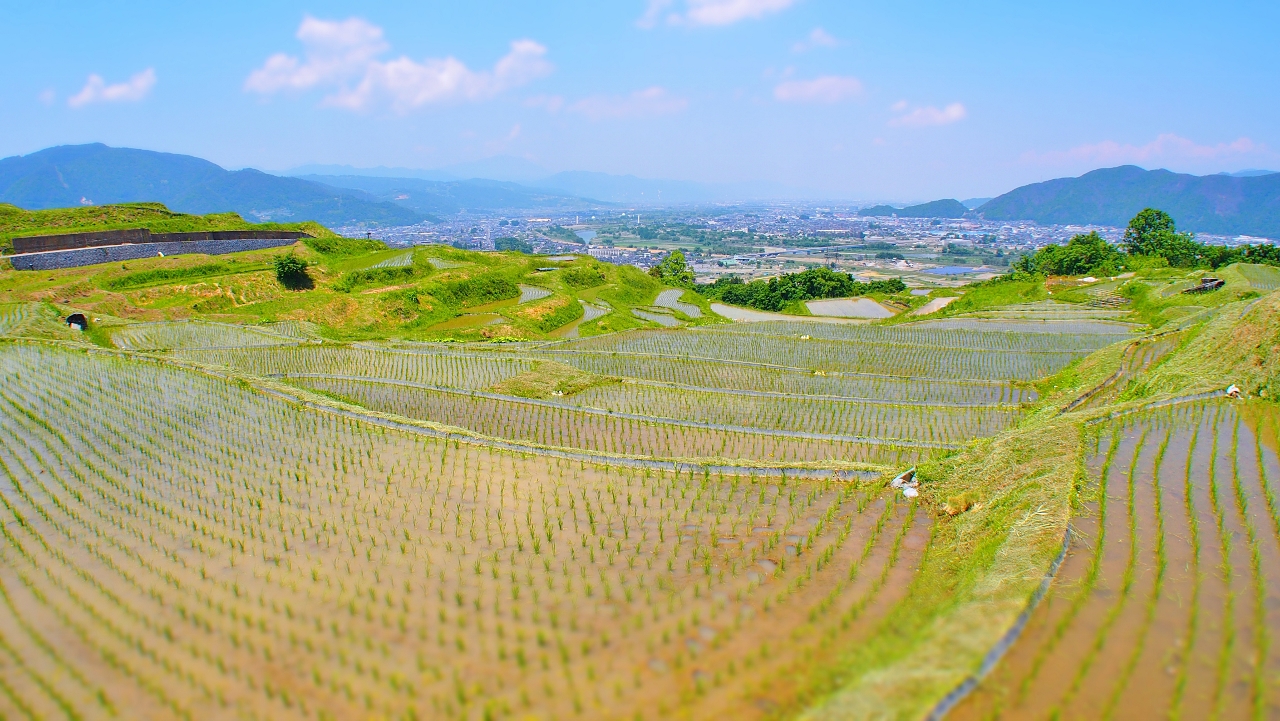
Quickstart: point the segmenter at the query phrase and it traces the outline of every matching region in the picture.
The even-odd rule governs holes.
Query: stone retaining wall
[[[16,270],[51,270],[154,257],[161,253],[167,256],[194,253],[217,255],[292,245],[296,240],[292,238],[260,238],[240,240],[204,240],[134,244],[55,251],[10,256],[9,261]]]

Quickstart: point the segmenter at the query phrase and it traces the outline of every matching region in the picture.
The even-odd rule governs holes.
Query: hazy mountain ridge
[[[893,216],[913,218],[962,218],[969,209],[959,201],[951,198],[898,208],[890,205],[878,205],[860,210],[857,215],[868,217],[884,217]]]
[[[26,155],[0,159],[0,200],[29,210],[133,202],[159,202],[178,212],[197,214],[236,212],[248,219],[291,222],[316,221],[328,225],[371,223],[387,225],[413,224],[421,219],[416,212],[391,203],[381,202],[359,190],[342,190],[297,178],[285,178],[250,169],[228,171],[211,162],[191,156],[93,144],[54,147]]]
[[[1195,232],[1230,235],[1240,234],[1280,239],[1280,174],[1248,174],[1196,176],[1161,170],[1145,170],[1133,165],[1092,171],[1076,178],[1062,178],[1023,186],[1002,195],[981,206],[977,211],[988,220],[1030,220],[1043,224],[1091,224],[1124,227],[1133,216],[1146,207],[1158,208],[1172,215],[1180,229]]]
[[[608,203],[547,190],[532,188],[511,182],[478,179],[443,181],[398,177],[347,175],[305,175],[302,179],[334,187],[361,191],[381,201],[394,203],[419,213],[430,214],[453,214],[463,210],[482,210],[583,209],[601,207]]]

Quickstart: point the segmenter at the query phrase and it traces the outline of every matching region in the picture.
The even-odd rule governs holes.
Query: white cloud
[[[273,55],[246,79],[245,90],[267,95],[287,90],[299,91],[325,87],[331,91],[322,102],[327,105],[362,111],[383,102],[399,113],[434,103],[484,100],[548,74],[554,68],[545,58],[546,48],[535,41],[525,39],[512,42],[508,54],[499,59],[490,71],[473,71],[456,58],[429,59],[419,62],[405,56],[384,62],[377,58],[390,48],[383,39],[382,29],[356,17],[341,21],[329,21],[305,17],[296,35],[305,47],[304,60],[281,53]]]
[[[1217,160],[1225,158],[1241,158],[1268,154],[1267,147],[1243,136],[1232,142],[1213,145],[1201,145],[1172,133],[1160,134],[1151,142],[1138,146],[1108,140],[1092,144],[1083,144],[1065,151],[1053,151],[1041,154],[1023,153],[1022,161],[1049,164],[1080,163],[1110,165],[1134,163],[1142,164],[1202,160]]]
[[[85,85],[76,95],[68,98],[68,105],[73,108],[79,108],[93,103],[104,102],[135,102],[144,99],[150,92],[156,82],[156,74],[151,67],[134,75],[126,82],[108,85],[102,77],[96,74],[90,74]]]
[[[729,25],[746,19],[758,19],[768,14],[779,12],[795,4],[796,0],[683,0],[681,9],[668,13],[667,9],[676,5],[675,0],[649,0],[646,11],[637,22],[638,27],[651,28],[657,25],[665,12],[666,23],[674,25],[715,26]]]
[[[774,96],[776,100],[784,102],[835,103],[861,96],[863,89],[862,81],[850,76],[823,76],[808,80],[788,80],[774,87]]]
[[[683,111],[689,105],[686,99],[672,96],[662,87],[656,86],[636,91],[627,96],[593,96],[582,99],[569,106],[569,110],[583,115],[592,120],[616,119],[673,114]]]
[[[905,113],[889,121],[889,126],[902,127],[924,127],[948,125],[964,119],[968,114],[963,104],[957,102],[940,109],[932,106],[920,107]],[[908,107],[907,101],[899,101],[890,108],[895,112],[903,113]]]
[[[815,27],[804,40],[796,43],[792,47],[792,51],[796,53],[800,53],[819,48],[830,48],[840,46],[840,41],[820,27]]]

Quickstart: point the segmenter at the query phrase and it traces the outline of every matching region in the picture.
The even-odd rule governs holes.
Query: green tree
[[[285,287],[291,289],[302,289],[311,287],[312,283],[307,271],[307,263],[291,252],[285,255],[276,256],[274,260],[274,269],[277,280]]]
[[[689,269],[683,252],[677,249],[668,254],[661,262],[650,270],[650,275],[668,284],[685,287],[692,287],[694,280],[694,273]]]
[[[1051,245],[1042,248],[1033,255],[1021,257],[1016,268],[1030,274],[1071,276],[1088,275],[1113,275],[1126,265],[1124,255],[1095,232],[1087,234],[1078,234],[1070,239],[1065,246]]]
[[[1164,258],[1172,267],[1193,267],[1204,262],[1209,254],[1205,246],[1195,241],[1193,235],[1177,232],[1174,220],[1166,213],[1157,209],[1147,208],[1138,213],[1130,222],[1124,237],[1125,246],[1129,254]]]

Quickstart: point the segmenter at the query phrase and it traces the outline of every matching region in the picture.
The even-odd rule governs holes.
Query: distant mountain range
[[[201,214],[233,211],[252,221],[298,222],[310,219],[331,226],[358,223],[402,225],[420,222],[421,216],[408,208],[379,200],[357,190],[345,190],[296,178],[285,178],[250,169],[229,171],[208,161],[190,156],[93,144],[54,147],[31,154],[0,159],[0,201],[28,209],[134,202],[161,202],[174,211]]]
[[[329,186],[362,192],[380,201],[393,203],[418,213],[434,217],[434,214],[453,214],[463,210],[486,211],[505,209],[512,210],[555,209],[559,210],[586,209],[607,205],[599,201],[573,196],[566,193],[529,187],[514,183],[480,179],[439,181],[399,177],[375,177],[355,175],[305,175],[302,179]]]
[[[965,204],[953,199],[945,199],[901,208],[897,208],[889,205],[879,205],[857,211],[859,216],[881,217],[894,216],[912,218],[961,218],[970,210]]]
[[[1214,234],[1256,236],[1280,239],[1280,173],[1257,171],[1201,176],[1175,173],[1165,170],[1145,170],[1133,165],[1092,171],[1076,178],[1064,178],[1023,186],[991,200],[978,208],[978,213],[988,220],[1029,220],[1044,224],[1091,224],[1124,227],[1133,216],[1148,206],[1170,213],[1181,230]]]
[[[531,161],[503,156],[431,171],[394,168],[355,169],[348,166],[306,166],[301,176],[279,176],[251,169],[232,171],[191,156],[92,144],[54,147],[27,155],[0,159],[0,202],[33,209],[130,202],[160,202],[177,211],[201,214],[233,211],[252,221],[298,222],[312,219],[326,225],[407,225],[463,211],[583,211],[597,208],[719,203],[775,199],[816,199],[816,195],[785,185],[749,182],[719,184],[653,179],[588,172],[549,173]],[[1029,220],[1043,224],[1091,224],[1123,227],[1141,209],[1154,206],[1171,214],[1180,229],[1204,233],[1280,238],[1280,173],[1257,169],[1203,176],[1124,166],[1023,186],[993,199],[941,200],[903,207],[879,205],[861,210],[859,215],[937,218],[983,217],[995,221]],[[487,173],[502,177],[485,179],[470,174]]]
[[[343,165],[306,165],[284,171],[285,175],[314,179],[320,182],[330,182],[333,177],[395,178],[443,182],[483,180],[517,184],[542,192],[548,199],[560,196],[618,204],[647,206],[748,201],[780,199],[813,199],[821,197],[820,193],[779,183],[752,181],[717,183],[642,178],[632,175],[616,175],[598,172],[574,171],[554,173],[526,159],[512,156],[496,156],[488,159],[429,170],[388,167],[359,168]]]

